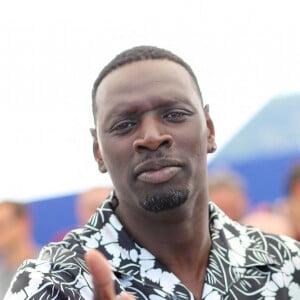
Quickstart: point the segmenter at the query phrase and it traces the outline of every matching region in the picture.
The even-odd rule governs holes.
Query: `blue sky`
[[[76,192],[97,185],[110,185],[109,177],[100,175],[93,160],[89,129],[92,125],[90,92],[92,84],[100,69],[117,53],[131,46],[146,44],[164,47],[182,56],[193,68],[198,77],[205,102],[210,104],[210,111],[215,123],[217,140],[220,150],[247,121],[273,97],[300,91],[300,2],[296,0],[206,1],[85,1],[8,1],[0,3],[0,95],[1,99],[0,120],[1,151],[0,160],[0,200],[7,197],[25,200]]]

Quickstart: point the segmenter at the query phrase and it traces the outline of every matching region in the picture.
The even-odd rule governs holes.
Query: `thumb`
[[[89,250],[85,255],[85,260],[89,270],[92,276],[94,285],[94,300],[112,300],[116,297],[115,293],[114,284],[112,277],[112,272],[109,264],[106,258],[99,251],[95,250]]]

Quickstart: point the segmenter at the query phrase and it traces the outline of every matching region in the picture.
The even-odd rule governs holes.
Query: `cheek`
[[[111,143],[104,146],[103,147],[102,153],[103,155],[103,159],[106,167],[110,173],[116,170],[121,170],[124,166],[129,164],[128,163],[130,158],[130,153],[131,153],[128,148],[121,143]]]
[[[190,147],[190,148],[195,154],[196,155],[200,155],[204,153],[207,153],[207,148],[208,132],[205,121],[201,119],[198,119],[194,122],[189,123],[188,127],[184,135],[184,141],[186,145]]]
[[[182,142],[185,147],[185,151],[194,158],[197,157],[199,158],[200,157],[206,156],[207,150],[207,138],[206,133],[200,133],[200,131],[198,135],[186,136],[182,139]]]

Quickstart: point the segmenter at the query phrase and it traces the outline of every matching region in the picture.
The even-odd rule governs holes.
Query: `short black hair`
[[[289,172],[287,176],[286,189],[288,194],[290,194],[292,189],[294,185],[300,181],[300,161],[296,161],[298,162],[294,162],[293,166],[289,169]]]
[[[29,216],[29,210],[27,204],[14,201],[15,200],[5,200],[0,202],[0,206],[4,206],[6,205],[12,207],[13,213],[13,217],[17,218],[18,219],[24,218]]]
[[[172,61],[184,67],[191,76],[194,82],[202,104],[203,106],[203,102],[200,88],[196,77],[190,65],[186,63],[183,59],[171,52],[167,50],[153,46],[137,46],[126,50],[117,55],[113,60],[104,67],[98,76],[94,83],[92,91],[92,106],[94,118],[95,119],[97,109],[96,104],[96,93],[99,86],[102,80],[111,72],[115,70],[124,65],[139,61],[149,60],[162,59]]]

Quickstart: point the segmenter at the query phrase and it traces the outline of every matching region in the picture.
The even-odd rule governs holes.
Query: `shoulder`
[[[295,277],[300,281],[300,243],[293,239],[286,236],[273,234],[263,233],[263,241],[265,241],[269,255],[277,262],[273,269],[277,269],[288,275]]]
[[[246,226],[232,220],[221,211],[217,206],[210,202],[210,228],[214,251],[224,259],[228,260],[229,264],[239,266],[237,267],[245,266],[266,265],[275,266],[278,268],[282,268],[290,262],[294,265],[298,263],[300,269],[300,243],[286,236],[267,233],[251,226]]]

